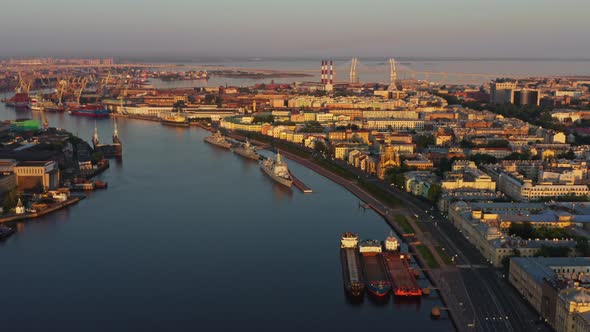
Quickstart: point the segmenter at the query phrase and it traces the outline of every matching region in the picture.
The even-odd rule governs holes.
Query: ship
[[[254,147],[252,146],[248,140],[246,140],[246,142],[241,146],[233,149],[233,152],[243,157],[255,160],[259,160],[260,159],[260,155],[256,152]]]
[[[422,296],[422,291],[417,283],[416,279],[409,266],[406,255],[393,252],[384,252],[382,255],[383,262],[388,276],[391,282],[393,293],[397,296],[406,296],[404,297],[418,296]]]
[[[162,113],[160,118],[162,119],[160,121],[162,125],[176,126],[188,127],[190,124],[188,120],[184,114],[180,112],[170,112],[168,113]]]
[[[381,257],[382,251],[382,247],[380,242],[376,240],[364,240],[359,243],[359,249],[362,259],[364,275],[368,291],[375,296],[380,297],[387,295],[391,288],[391,285],[386,274]]]
[[[109,111],[103,106],[99,104],[89,104],[85,105],[72,106],[68,109],[68,113],[72,115],[82,116],[95,117],[100,118],[109,116]]]
[[[290,188],[292,185],[292,178],[288,169],[287,164],[283,162],[279,151],[277,151],[276,160],[271,158],[267,158],[261,161],[260,162],[260,166],[263,171],[270,177],[277,182],[281,184]]]
[[[112,144],[100,144],[98,136],[98,131],[95,123],[94,133],[92,140],[93,146],[96,152],[102,153],[104,158],[118,158],[122,157],[122,144],[120,139],[118,135],[118,128],[116,120],[114,123],[114,127],[112,139]]]
[[[358,234],[348,232],[341,235],[341,260],[343,276],[344,287],[347,293],[348,294],[354,297],[360,296],[363,294],[365,287],[363,280],[360,262],[357,250],[358,250]]]
[[[0,239],[3,239],[8,237],[12,235],[15,231],[14,229],[6,226],[0,225]]]
[[[223,148],[230,149],[232,146],[231,142],[230,142],[218,131],[216,132],[210,136],[204,138],[205,143],[206,142]]]
[[[28,93],[22,92],[17,92],[14,96],[10,98],[5,100],[6,106],[10,106],[21,109],[26,109],[30,108],[30,102],[31,100]]]
[[[46,100],[38,101],[33,99],[31,102],[31,110],[34,111],[44,111],[55,110],[59,107],[56,104],[51,101],[44,101]]]

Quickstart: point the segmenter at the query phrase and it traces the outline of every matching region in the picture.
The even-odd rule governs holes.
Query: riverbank
[[[338,174],[332,170],[337,166],[327,168],[324,164],[320,164],[313,160],[310,153],[300,150],[295,151],[283,148],[281,154],[303,166],[334,182],[344,188],[364,202],[367,206],[383,217],[387,224],[408,243],[408,249],[434,288],[441,289],[445,283],[442,275],[448,273],[449,269],[454,271],[454,266],[448,267],[437,251],[435,246],[427,240],[414,222],[405,207],[395,200],[393,206],[391,201],[383,199],[382,195],[378,197],[361,186],[363,180],[350,175],[344,170]],[[459,323],[460,319],[450,311],[448,311],[450,318],[457,329],[461,330],[464,325]],[[447,306],[453,302],[450,295],[443,291],[439,292],[442,302]],[[250,142],[255,145],[270,149],[270,144],[249,137]],[[234,139],[245,140],[245,136],[235,132],[227,132],[224,134]],[[401,222],[400,216],[404,217],[405,223]],[[413,233],[407,233],[411,229]]]
[[[79,196],[70,196],[66,201],[58,203],[53,204],[49,207],[40,211],[31,213],[17,214],[11,213],[10,215],[1,217],[0,219],[0,223],[12,222],[41,217],[48,214],[65,208],[77,203],[81,200],[87,197],[82,195]]]

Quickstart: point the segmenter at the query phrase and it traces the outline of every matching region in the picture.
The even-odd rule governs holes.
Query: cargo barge
[[[395,296],[401,296],[409,297],[414,296],[422,296],[422,291],[417,283],[416,279],[409,266],[406,255],[400,253],[390,252],[384,252],[382,255],[382,260],[392,285],[392,290]]]
[[[382,247],[380,242],[376,240],[364,240],[359,243],[359,249],[362,259],[364,275],[368,291],[378,297],[382,297],[388,294],[391,288],[391,285],[386,274],[381,257],[382,251]]]
[[[354,297],[360,296],[364,293],[365,285],[363,281],[360,262],[357,250],[358,250],[358,234],[354,233],[344,233],[341,237],[341,261],[342,267],[344,288],[348,294]]]

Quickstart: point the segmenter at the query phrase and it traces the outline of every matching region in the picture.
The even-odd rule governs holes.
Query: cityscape
[[[119,31],[116,23],[100,30],[92,24],[63,35],[79,44],[51,39],[52,32],[65,29],[60,20],[14,33],[36,44],[22,44],[0,33],[0,102],[0,284],[4,289],[0,303],[4,331],[133,331],[254,330],[291,331],[391,329],[426,331],[533,331],[590,332],[590,52],[579,32],[590,26],[580,20],[587,4],[565,0],[580,10],[569,19],[553,13],[560,26],[539,28],[555,41],[534,39],[525,25],[535,17],[549,16],[553,5],[542,2],[535,8],[514,5],[513,12],[522,21],[487,5],[451,0],[448,7],[426,0],[383,7],[409,11],[399,22],[370,21],[387,17],[364,7],[341,8],[332,1],[318,4],[318,11],[335,10],[339,18],[308,13],[309,26],[295,28],[291,16],[280,22],[272,15],[289,11],[294,15],[311,3],[279,4],[273,9],[258,1],[247,4],[230,0],[232,10],[175,1],[178,21],[173,23],[170,8],[162,5],[140,11],[124,0],[119,12],[106,15],[112,22],[127,12],[145,31]],[[440,48],[421,28],[391,37],[375,27],[409,27],[419,8],[429,24],[440,24]],[[190,31],[210,25],[215,14],[233,22],[208,35]],[[352,26],[367,33],[357,45],[339,43],[339,38],[358,37]],[[40,9],[58,18],[66,14],[39,3]],[[488,49],[481,36],[506,42]],[[211,45],[210,51],[185,42],[182,37]],[[442,35],[453,32],[463,39],[457,42]],[[280,38],[268,25],[282,26]],[[311,32],[313,27],[326,27],[325,34]],[[482,19],[477,30],[467,23]],[[201,19],[186,12],[202,10]],[[511,36],[505,32],[516,26],[521,28]],[[360,21],[341,20],[357,14]],[[249,35],[236,35],[241,26]],[[460,16],[465,22],[449,22]],[[142,19],[154,20],[150,27]]]

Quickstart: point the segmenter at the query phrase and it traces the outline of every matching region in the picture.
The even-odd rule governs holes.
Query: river
[[[249,330],[270,331],[395,329],[429,331],[446,331],[454,329],[449,319],[434,321],[428,316],[432,307],[442,305],[436,294],[415,302],[404,303],[393,299],[381,304],[367,298],[360,304],[348,302],[343,291],[339,255],[339,236],[342,231],[358,231],[362,237],[384,239],[390,229],[375,212],[358,209],[358,199],[334,183],[293,162],[288,165],[300,179],[314,190],[313,194],[303,194],[296,189],[285,190],[263,175],[256,163],[204,143],[203,139],[208,133],[203,130],[166,127],[153,122],[119,119],[118,123],[125,157],[99,177],[109,183],[108,190],[95,192],[75,206],[35,220],[18,224],[18,233],[0,243],[1,329],[7,331],[142,331]],[[96,121],[66,114],[47,114],[50,125],[68,130],[89,141]],[[0,104],[0,118],[5,119],[28,117],[39,118],[39,113],[17,112]],[[112,119],[96,120],[101,140],[108,141],[112,132]]]

